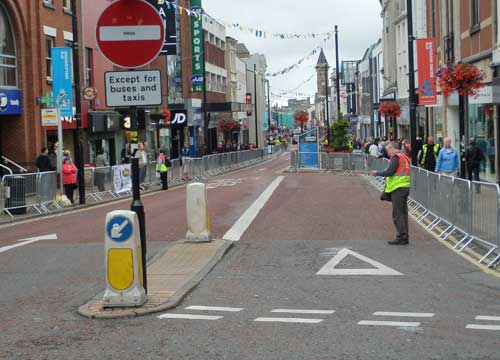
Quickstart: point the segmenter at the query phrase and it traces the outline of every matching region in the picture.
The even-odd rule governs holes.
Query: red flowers
[[[477,90],[484,86],[481,82],[484,80],[485,76],[478,68],[470,64],[459,64],[455,66],[447,66],[440,68],[437,74],[437,78],[442,91],[445,96],[449,96],[453,91],[457,91],[460,96],[465,95],[474,96],[477,94]]]
[[[229,119],[225,120],[220,120],[218,124],[219,128],[225,133],[235,131],[239,131],[241,126],[239,123],[232,119]]]
[[[401,114],[401,108],[399,103],[395,101],[382,101],[379,106],[379,110],[383,116],[388,117],[395,118],[400,116]]]
[[[309,116],[307,112],[303,111],[297,111],[294,115],[294,117],[296,124],[301,126],[302,128],[309,120]]]

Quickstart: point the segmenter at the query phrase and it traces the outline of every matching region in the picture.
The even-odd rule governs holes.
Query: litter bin
[[[13,177],[7,177],[5,180],[5,186],[10,188],[9,195],[6,199],[5,204],[5,209],[8,209],[11,214],[16,215],[26,214],[27,210],[26,205],[26,179],[21,176],[15,176]]]

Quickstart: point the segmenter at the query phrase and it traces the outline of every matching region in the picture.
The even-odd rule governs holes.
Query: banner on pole
[[[123,165],[117,165],[112,167],[113,175],[113,185],[115,193],[120,194],[120,193],[129,192],[132,190],[131,164],[125,164]]]
[[[416,41],[418,65],[419,100],[419,105],[423,106],[426,105],[437,105],[436,68],[435,43],[433,38],[426,38],[424,39],[419,39]]]
[[[67,47],[63,47],[61,48],[51,48],[52,63],[51,70],[52,70],[53,90],[54,106],[60,109],[60,117],[73,117],[73,103],[72,80],[71,48]]]
[[[193,92],[203,92],[204,72],[204,65],[203,61],[204,57],[203,52],[204,52],[203,35],[203,16],[198,17],[191,17],[192,50],[192,86]],[[191,11],[194,12],[202,13],[202,0],[191,0]]]

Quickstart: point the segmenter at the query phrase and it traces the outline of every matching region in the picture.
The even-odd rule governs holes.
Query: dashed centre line
[[[486,325],[472,324],[468,324],[466,327],[466,329],[480,330],[499,331],[500,331],[500,325]]]
[[[300,314],[312,314],[310,315],[317,314],[321,314],[330,315],[336,312],[334,311],[336,310],[311,310],[291,309],[275,309],[270,312],[272,313],[279,313]]]
[[[500,316],[477,316],[476,315],[475,320],[490,321],[500,321]]]
[[[185,310],[200,311],[207,311],[226,312],[239,312],[245,309],[243,308],[226,307],[206,306],[190,306],[185,308]]]
[[[220,316],[199,315],[185,314],[172,314],[169,313],[158,316],[158,319],[174,319],[195,320],[201,320],[212,321],[219,320],[224,317]]]
[[[416,327],[420,326],[421,322],[405,322],[385,321],[378,321],[365,320],[358,322],[358,325],[369,326],[383,326],[402,327]]]
[[[401,312],[376,312],[372,314],[375,316],[379,316],[400,317],[406,317],[425,318],[429,318],[434,317],[435,313],[421,313]]]
[[[253,320],[256,322],[269,322],[288,323],[292,323],[313,324],[317,324],[323,322],[323,319],[318,319],[296,318],[290,318],[268,317],[260,317]]]

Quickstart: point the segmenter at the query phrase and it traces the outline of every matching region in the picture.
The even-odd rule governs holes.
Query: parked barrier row
[[[59,180],[56,172],[45,172],[14,175],[4,175],[0,182],[0,214],[7,213],[12,219],[16,215],[22,215],[29,211],[39,214],[43,214],[63,209],[56,201],[58,190]],[[259,162],[286,149],[286,144],[278,146],[273,146],[271,153],[263,149],[217,154],[195,159],[185,158],[182,164],[179,159],[172,160],[168,173],[168,180],[170,185],[176,185],[191,180],[202,180],[208,176],[220,174],[232,169],[243,167]],[[130,165],[120,165],[111,167],[85,167],[85,193],[89,202],[98,202],[115,199],[131,195],[131,174]],[[141,169],[141,186],[143,190],[153,191],[161,189],[161,183],[156,168],[156,162],[151,162]]]
[[[444,240],[448,240],[452,235],[459,240],[454,245],[461,253],[474,242],[478,242],[487,249],[485,256],[480,260],[481,264],[488,261],[488,266],[493,267],[500,259],[498,252],[500,248],[500,188],[497,184],[481,182],[472,182],[459,178],[442,175],[412,166],[411,171],[411,186],[410,205],[411,213],[431,231],[437,231],[438,236]],[[320,170],[346,174],[361,173],[375,170],[380,171],[385,169],[388,165],[388,160],[364,154],[336,153],[320,153]],[[300,167],[300,155],[296,152],[292,152],[290,171],[297,171]],[[385,179],[380,177],[370,177],[370,181],[382,192],[385,187]]]

